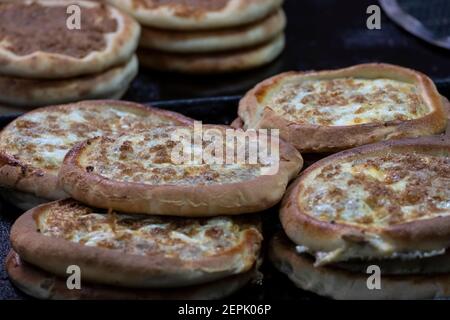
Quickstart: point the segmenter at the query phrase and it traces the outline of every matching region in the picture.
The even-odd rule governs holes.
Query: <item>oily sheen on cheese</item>
[[[274,112],[289,120],[297,123],[328,126],[348,126],[369,123],[379,123],[397,120],[406,121],[420,118],[431,112],[424,102],[415,85],[390,79],[336,78],[338,79],[314,80],[306,80],[299,83],[285,83],[273,97],[270,105]]]
[[[174,162],[173,154],[175,149],[180,147],[181,142],[174,139],[171,134],[176,128],[172,127],[161,127],[134,135],[124,134],[116,138],[104,139],[91,150],[84,152],[79,164],[88,171],[116,181],[143,183],[157,185],[171,184],[175,185],[216,184],[234,183],[249,180],[260,175],[262,164],[243,164],[239,163],[227,164],[215,164],[202,161],[195,163],[178,163]],[[194,147],[201,150],[201,147]]]
[[[0,137],[0,149],[26,164],[35,167],[52,171],[58,170],[66,154],[77,142],[105,134],[108,135],[124,131],[139,130],[159,125],[173,125],[169,119],[163,119],[156,116],[146,118],[141,115],[115,108],[93,108],[79,105],[73,108],[60,108],[52,109],[41,112],[34,112],[27,114],[13,122]]]
[[[299,195],[300,205],[307,214],[319,220],[350,225],[356,225],[363,228],[382,227],[442,216],[450,216],[450,156],[436,156],[411,152],[405,153],[392,152],[381,156],[371,156],[356,160],[340,162],[316,169],[305,182]]]
[[[81,204],[73,200],[65,200],[54,204],[38,216],[37,222],[40,233],[46,236],[60,238],[87,246],[117,250],[120,250],[127,254],[138,255],[162,254],[166,257],[175,257],[184,260],[196,260],[211,256],[218,255],[239,245],[243,239],[243,235],[245,231],[259,232],[253,224],[238,223],[231,218],[219,217],[208,219],[195,219],[117,214],[113,212],[108,213],[99,209],[96,210]]]

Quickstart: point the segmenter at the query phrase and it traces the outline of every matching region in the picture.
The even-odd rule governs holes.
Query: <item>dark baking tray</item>
[[[239,96],[230,96],[226,97],[217,97],[211,98],[165,101],[159,101],[147,104],[158,108],[180,112],[188,116],[206,123],[225,124],[231,123],[236,117]],[[297,289],[284,275],[279,273],[265,260],[261,269],[263,276],[263,280],[250,284],[229,299],[259,300],[266,299],[310,299],[313,297],[320,298],[312,294]],[[9,231],[12,223],[22,212],[11,204],[4,202],[0,202],[0,300],[7,299],[28,299],[25,295],[18,290],[9,282],[8,277],[4,269],[4,260],[10,248],[9,239]],[[278,208],[273,208],[261,213],[264,223],[264,229],[265,239],[268,240],[275,230],[279,228],[278,213]],[[0,116],[0,128],[2,128],[17,117],[19,115],[11,115],[7,116]]]

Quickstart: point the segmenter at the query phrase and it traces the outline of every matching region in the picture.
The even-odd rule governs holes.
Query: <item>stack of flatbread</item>
[[[450,293],[450,152],[448,137],[441,135],[446,129],[448,101],[440,95],[431,79],[417,71],[389,64],[364,64],[342,69],[311,72],[289,72],[271,78],[259,84],[242,99],[239,108],[239,119],[234,122],[234,127],[280,129],[280,136],[303,153],[316,153],[315,159],[324,153],[342,151],[316,162],[306,169],[290,187],[281,205],[280,218],[283,229],[270,243],[270,257],[277,268],[288,276],[298,287],[321,295],[338,299],[426,299],[448,297]]]
[[[19,117],[0,133],[0,185],[6,198],[28,211],[17,220],[11,230],[11,244],[13,249],[6,260],[6,268],[12,282],[29,295],[44,299],[209,299],[227,296],[242,287],[255,277],[260,260],[262,237],[258,213],[278,203],[285,192],[288,182],[296,176],[302,167],[303,160],[295,148],[279,140],[279,156],[252,163],[179,161],[177,150],[186,142],[178,136],[198,136],[193,120],[178,114],[124,102],[104,100],[41,108]],[[235,134],[236,130],[223,126],[203,126],[200,142],[191,149],[195,151],[211,149],[209,141],[213,141],[214,150],[224,149],[226,139],[205,140],[213,135]],[[277,169],[268,173],[267,166]]]
[[[284,36],[283,31],[286,24],[286,18],[281,8],[282,0],[265,0],[257,1],[235,0],[199,0],[193,1],[175,0],[167,1],[145,0],[107,0],[111,3],[133,15],[143,25],[139,56],[141,64],[149,68],[190,73],[220,73],[254,68],[271,62],[281,53],[284,47]]]
[[[132,18],[111,6],[90,1],[38,0],[27,0],[0,3],[0,101],[2,105],[21,107],[32,107],[76,101],[85,99],[118,98],[124,94],[138,70],[138,61],[134,54],[139,41],[140,27]]]

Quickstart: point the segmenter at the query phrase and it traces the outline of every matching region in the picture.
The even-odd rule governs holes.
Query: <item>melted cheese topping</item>
[[[125,131],[145,129],[160,125],[176,125],[173,120],[155,114],[150,117],[137,114],[112,107],[106,108],[97,108],[81,106],[74,108],[61,108],[27,114],[13,122],[0,136],[0,149],[24,163],[34,167],[54,171],[58,170],[67,152],[77,143],[86,139],[107,134],[113,134]]]
[[[429,155],[414,153],[392,153],[382,156],[373,156],[362,159],[328,165],[316,170],[308,177],[299,197],[304,211],[315,218],[323,221],[356,225],[363,227],[382,227],[436,217],[450,215],[450,157]]]
[[[244,233],[249,231],[256,233],[260,237],[257,227],[236,218],[219,217],[210,219],[195,219],[117,214],[113,213],[108,214],[99,209],[95,210],[73,200],[63,200],[52,205],[39,216],[37,220],[39,230],[43,235],[60,238],[87,246],[119,250],[127,254],[144,255],[162,254],[166,257],[175,257],[184,260],[194,260],[220,254],[240,245],[244,238]]]
[[[193,161],[186,163],[178,163],[173,154],[179,154],[177,150],[182,150],[182,142],[173,139],[172,133],[177,127],[161,127],[134,135],[125,135],[112,139],[104,139],[83,153],[80,165],[88,171],[116,181],[120,181],[161,185],[165,184],[180,185],[217,184],[234,183],[252,179],[261,174],[262,164],[241,164],[237,163],[229,164],[213,164],[207,161]],[[200,146],[193,146],[196,151],[206,151],[209,145],[215,142],[205,142]]]
[[[365,79],[340,78],[329,80],[311,80],[293,84],[286,84],[274,97],[270,105],[276,113],[291,121],[306,124],[329,126],[348,126],[369,123],[379,123],[398,120],[404,121],[420,118],[430,112],[414,85],[389,79],[379,79],[373,80]]]

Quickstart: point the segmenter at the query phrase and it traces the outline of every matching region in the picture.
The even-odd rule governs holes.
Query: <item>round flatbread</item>
[[[285,36],[282,34],[267,43],[258,46],[240,50],[212,53],[194,54],[196,53],[187,54],[167,53],[162,51],[145,49],[139,49],[138,54],[139,60],[142,66],[163,71],[170,71],[199,74],[232,72],[255,68],[270,63],[280,55],[284,48],[285,44]]]
[[[27,0],[8,3],[0,3],[0,74],[22,78],[38,78],[42,79],[67,78],[102,72],[116,65],[123,64],[131,58],[138,44],[140,32],[140,27],[132,18],[113,7],[101,3],[89,1],[55,0]],[[80,9],[78,13],[76,8],[73,14],[80,14],[80,29],[73,29],[71,15],[67,13],[69,5]]]
[[[168,52],[191,53],[216,52],[252,47],[268,41],[283,31],[286,25],[286,18],[282,8],[263,20],[255,22],[249,25],[226,29],[201,31],[177,31],[146,27],[143,28],[140,43],[140,47]]]
[[[216,217],[208,219],[192,219],[169,217],[130,215],[92,208],[71,199],[66,199],[42,205],[31,210],[17,219],[11,230],[11,245],[22,259],[53,274],[65,277],[68,266],[75,265],[80,267],[82,282],[97,283],[129,288],[175,288],[207,283],[252,270],[258,262],[262,239],[259,219],[255,216],[243,218]]]
[[[283,139],[291,143],[301,152],[310,153],[334,152],[381,141],[425,136],[442,133],[448,125],[441,97],[432,80],[420,72],[398,66],[386,64],[369,63],[336,70],[327,70],[315,72],[287,72],[265,80],[247,93],[240,103],[238,113],[244,124],[244,128],[278,128]]]
[[[205,300],[222,299],[232,294],[240,289],[250,282],[255,276],[256,271],[251,271],[246,273],[229,277],[206,284],[183,288],[171,289],[131,289],[108,286],[96,284],[82,283],[80,290],[68,290],[66,280],[39,269],[24,261],[12,250],[6,258],[5,268],[11,282],[22,291],[28,295],[40,299],[63,300]]]
[[[331,156],[317,162],[304,171],[290,189],[284,198],[280,213],[280,218],[287,235],[306,252],[316,255],[316,265],[323,265],[355,259],[386,259],[391,258],[414,259],[442,255],[450,245],[450,145],[442,136],[380,143],[352,149]]]
[[[146,129],[163,125],[186,125],[191,124],[192,120],[176,113],[150,108],[137,104],[119,101],[97,100],[99,101],[88,101],[72,104],[40,108],[19,117],[4,128],[0,134],[0,186],[6,188],[32,194],[37,197],[55,201],[68,196],[59,186],[57,180],[57,174],[64,157],[73,145],[80,141],[105,134],[110,135],[126,131]]]
[[[64,160],[59,173],[59,181],[64,190],[74,198],[92,206],[132,213],[202,217],[200,216],[233,215],[257,212],[270,208],[280,201],[290,180],[296,177],[303,164],[301,156],[293,147],[283,142],[276,137],[263,132],[254,132],[246,133],[223,126],[213,126],[205,125],[200,128],[196,125],[188,127],[159,127],[145,132],[125,134],[115,137],[99,137],[82,142],[73,147]],[[195,143],[189,138],[195,135]],[[251,145],[245,141],[255,141]],[[195,161],[191,156],[195,152]]]
[[[119,98],[124,94],[132,80],[134,79],[138,72],[138,61],[135,55],[131,60],[125,64],[110,69],[102,73],[77,77],[68,79],[56,80],[44,80],[16,78],[0,76],[0,102],[8,105],[29,108],[68,103],[81,100]]]
[[[107,0],[112,4],[128,12],[136,18],[142,25],[165,29],[188,30],[212,29],[232,27],[249,23],[261,19],[274,11],[282,5],[283,0],[178,0]]]
[[[391,300],[395,299],[400,300],[447,298],[450,296],[450,274],[419,276],[385,276],[381,275],[381,290],[370,290],[368,286],[368,279],[374,273],[354,273],[327,267],[314,267],[314,260],[304,254],[297,253],[295,249],[295,245],[291,242],[283,235],[278,234],[273,238],[269,247],[269,257],[278,270],[287,275],[293,283],[301,289],[313,292],[319,295],[341,300]]]

